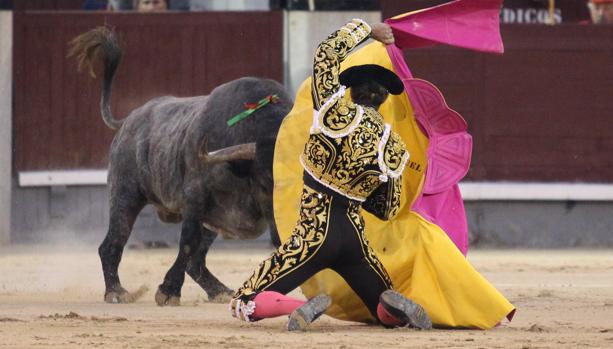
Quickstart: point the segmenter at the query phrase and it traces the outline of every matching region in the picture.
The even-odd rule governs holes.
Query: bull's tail
[[[68,56],[76,55],[78,62],[78,68],[80,72],[84,68],[88,69],[91,76],[95,77],[92,61],[100,54],[103,63],[104,71],[104,77],[102,83],[102,90],[100,106],[103,120],[109,128],[116,130],[121,127],[123,120],[115,119],[111,111],[110,103],[112,82],[114,74],[122,58],[123,52],[118,39],[114,31],[106,27],[99,27],[82,34],[74,38],[70,43],[71,47]]]

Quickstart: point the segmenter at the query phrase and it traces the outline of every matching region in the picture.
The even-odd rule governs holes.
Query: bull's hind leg
[[[206,265],[206,256],[210,247],[215,239],[217,234],[203,227],[203,236],[198,249],[197,253],[192,256],[187,265],[187,271],[188,275],[205,290],[211,302],[222,303],[230,302],[233,291],[220,282],[208,269]]]
[[[170,305],[180,305],[181,289],[183,285],[184,281],[187,264],[190,258],[196,253],[202,238],[202,228],[198,219],[188,216],[183,221],[178,255],[174,263],[167,273],[162,284],[158,288],[155,298],[156,302],[159,306]]]
[[[130,293],[124,289],[121,285],[118,274],[118,269],[122,256],[123,250],[131,233],[133,225],[138,215],[146,203],[140,194],[125,191],[120,194],[111,193],[110,208],[110,217],[109,228],[106,236],[99,248],[99,255],[101,260],[106,289],[104,298],[107,303],[129,303],[133,302],[143,294],[147,290],[141,289],[135,293]]]

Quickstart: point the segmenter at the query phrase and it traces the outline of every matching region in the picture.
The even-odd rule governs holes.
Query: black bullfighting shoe
[[[330,305],[331,303],[331,298],[327,295],[321,294],[309,300],[299,308],[295,310],[290,314],[288,324],[288,331],[297,331],[299,330],[304,331],[309,325],[311,323],[321,316]]]
[[[384,309],[392,316],[406,324],[406,325],[420,329],[432,329],[432,322],[425,310],[418,304],[410,300],[394,290],[385,290],[380,296],[380,302]]]

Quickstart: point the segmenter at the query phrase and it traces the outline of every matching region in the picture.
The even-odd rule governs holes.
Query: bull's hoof
[[[209,302],[214,303],[221,303],[226,304],[224,303],[229,303],[232,299],[233,292],[231,291],[229,292],[223,292],[209,298]]]
[[[180,306],[180,297],[176,296],[171,296],[166,294],[158,288],[158,289],[155,296],[155,300],[158,306]]]
[[[113,291],[109,291],[105,293],[104,299],[106,303],[119,304],[134,303],[144,295],[148,290],[147,286],[143,285],[135,292],[131,293],[122,288]]]

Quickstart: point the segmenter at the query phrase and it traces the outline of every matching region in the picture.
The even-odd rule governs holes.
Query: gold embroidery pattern
[[[358,108],[355,104],[344,99],[343,97],[339,97],[340,99],[321,110],[319,116],[321,125],[331,134],[340,136],[343,132],[345,130],[353,126],[360,121],[356,116]]]
[[[392,179],[391,189],[391,193],[388,198],[390,203],[390,207],[388,215],[388,219],[391,219],[397,215],[400,207],[400,201],[402,189],[402,178]]]
[[[384,161],[389,170],[396,171],[403,165],[402,162],[403,157],[406,152],[405,146],[399,135],[392,131],[389,138],[385,146],[384,155]]]
[[[316,109],[319,109],[328,98],[338,89],[339,85],[338,77],[340,73],[340,60],[344,59],[354,46],[353,40],[349,34],[343,31],[337,31],[335,37],[329,37],[326,41],[322,42],[316,51],[314,57],[312,90],[312,94]]]
[[[326,239],[328,228],[328,219],[331,207],[332,197],[324,193],[320,193],[304,185],[301,199],[300,218],[289,240],[283,244],[267,259],[263,261],[252,275],[235,294],[233,298],[247,298],[265,289],[281,278],[302,265],[315,255]]]
[[[340,87],[338,79],[340,72],[340,63],[354,48],[367,39],[371,29],[360,20],[354,20],[332,34],[318,46],[314,56],[312,87],[312,95],[315,109],[319,110],[326,100],[336,92]]]
[[[372,108],[365,108],[361,123],[357,127],[355,131],[344,137],[331,139],[320,133],[311,135],[306,145],[301,159],[304,166],[314,177],[325,185],[334,189],[355,200],[364,201],[379,185],[381,172],[377,164],[378,146],[382,136],[384,128],[381,117]]]
[[[361,244],[363,253],[365,258],[371,267],[379,276],[386,285],[388,289],[392,289],[392,281],[384,267],[370,246],[366,237],[364,234],[364,222],[363,217],[359,214],[360,205],[356,203],[350,203],[350,206],[347,212],[347,216],[352,223],[355,229]]]
[[[322,174],[329,171],[334,162],[332,160],[337,157],[336,148],[333,143],[321,134],[317,134],[312,136],[306,144],[304,152],[302,156],[303,160],[307,160],[308,166],[311,171],[316,174]]]

